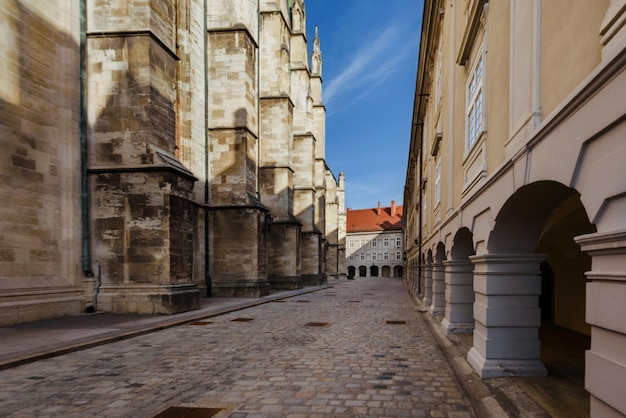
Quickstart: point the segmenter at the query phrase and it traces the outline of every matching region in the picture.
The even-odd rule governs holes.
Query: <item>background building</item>
[[[335,260],[342,258],[343,184],[336,180],[325,163],[325,110],[322,100],[322,57],[319,37],[307,40],[304,0],[214,0],[138,1],[54,0],[43,2],[12,0],[0,5],[3,64],[0,68],[0,139],[2,146],[0,193],[4,199],[0,221],[0,325],[76,314],[88,308],[113,312],[174,313],[196,308],[202,295],[259,296],[275,289],[295,289],[345,274]],[[314,41],[313,55],[309,66],[308,41]]]
[[[347,229],[346,240],[346,257],[348,277],[403,277],[403,264],[404,252],[402,228],[402,206],[397,206],[393,200],[390,207],[381,207],[380,201],[377,208],[362,209],[354,210],[348,209],[346,225]]]
[[[626,416],[626,401],[621,390],[626,383],[626,317],[622,308],[626,305],[626,117],[626,9],[623,1],[612,0],[567,2],[550,1],[425,0],[414,107],[413,123],[404,199],[407,283],[439,317],[446,333],[473,332],[473,345],[467,360],[482,377],[544,375],[559,364],[547,362],[544,349],[549,340],[587,341],[567,348],[576,352],[585,376],[570,399],[589,397],[591,417]]]

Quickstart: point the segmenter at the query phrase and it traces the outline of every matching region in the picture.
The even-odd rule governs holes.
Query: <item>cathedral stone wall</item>
[[[77,33],[79,10],[70,2],[53,0],[44,2],[3,2],[0,8],[0,53],[2,60],[0,68],[0,192],[2,203],[0,210],[0,325],[37,320],[52,316],[60,316],[79,313],[83,305],[81,258],[80,183],[80,134],[77,119],[79,104],[80,53]]]
[[[327,218],[324,108],[321,98],[321,49],[317,30],[310,67],[304,0],[153,0],[87,1],[55,0],[37,3],[15,0],[0,5],[3,63],[0,67],[0,140],[2,147],[0,192],[5,202],[0,219],[0,325],[93,311],[171,314],[198,308],[200,297],[215,295],[257,297],[276,289],[292,289],[324,282],[327,257],[336,257],[323,234],[340,220]]]

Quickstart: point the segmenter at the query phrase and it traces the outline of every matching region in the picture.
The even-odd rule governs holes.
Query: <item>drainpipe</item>
[[[207,0],[204,0],[204,14],[203,25],[204,47],[204,97],[205,113],[204,117],[205,127],[204,131],[205,135],[205,174],[204,197],[204,228],[205,270],[204,274],[208,297],[212,296],[212,281],[209,268],[210,257],[209,238],[209,149],[209,137],[208,133],[209,123],[209,111],[208,107],[209,93],[208,66],[208,33],[207,12],[208,14]]]
[[[535,53],[535,89],[534,93],[535,99],[535,107],[533,111],[533,122],[535,128],[540,125],[542,116],[541,101],[541,35],[542,37],[541,28],[542,23],[541,20],[541,6],[542,8],[541,0],[537,0],[536,7],[536,14],[535,18],[536,22],[535,45],[536,50]]]
[[[83,272],[86,277],[95,277],[90,265],[91,258],[90,247],[89,201],[87,169],[88,168],[87,137],[87,114],[86,81],[86,0],[80,0],[79,11],[80,19],[80,55],[79,60],[80,64],[80,151],[81,203],[81,221],[82,243],[82,268]]]

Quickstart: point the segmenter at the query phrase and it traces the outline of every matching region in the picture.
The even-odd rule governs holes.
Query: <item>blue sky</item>
[[[309,48],[313,45],[314,27],[318,25],[322,55],[323,102],[326,108],[326,161],[336,177],[343,170],[346,177],[346,207],[357,209],[375,207],[379,200],[383,206],[389,206],[392,199],[402,205],[410,132],[421,24],[422,0],[305,0]]]

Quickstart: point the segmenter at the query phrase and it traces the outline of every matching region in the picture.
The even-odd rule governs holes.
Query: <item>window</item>
[[[361,247],[365,246],[366,243],[365,239],[361,239],[360,242]]]
[[[401,237],[397,237],[396,240],[396,246],[399,247],[402,245],[402,239]]]
[[[469,152],[482,133],[484,128],[483,113],[483,62],[482,53],[478,52],[480,54],[468,81],[467,88],[466,110],[467,116],[467,130],[466,151]]]
[[[388,252],[384,252],[383,255],[383,260],[389,260],[389,254]]]
[[[365,253],[361,252],[360,255],[360,260],[363,260],[361,261],[365,260]]]
[[[384,247],[388,247],[389,245],[389,237],[388,239],[387,237],[383,239],[383,245]]]
[[[401,260],[402,258],[402,253],[399,251],[397,251],[396,254],[396,260]]]
[[[440,203],[441,199],[441,158],[439,157],[436,164],[435,171],[435,206]]]
[[[352,238],[350,241],[350,247],[353,248],[355,247],[355,242]]]
[[[354,254],[350,254],[349,256],[349,260],[354,260]]]
[[[371,242],[371,246],[373,247],[377,247],[377,240],[375,237]]]
[[[372,253],[372,260],[377,260],[377,253],[373,252],[375,253]]]

